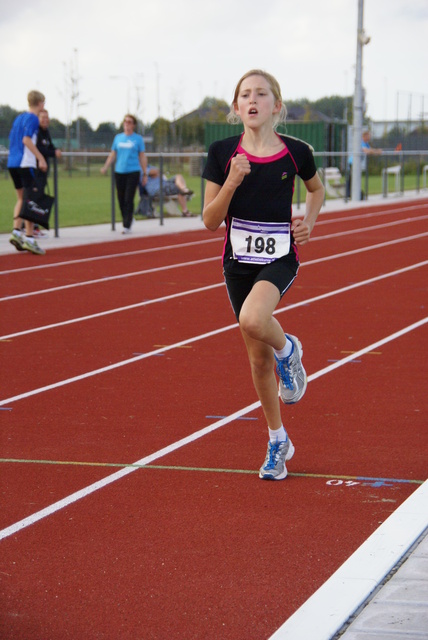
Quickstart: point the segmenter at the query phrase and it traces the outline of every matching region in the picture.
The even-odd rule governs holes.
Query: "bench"
[[[400,186],[401,170],[401,165],[396,165],[388,167],[382,169],[382,174],[383,190],[385,195],[388,191],[387,186],[388,175],[392,175],[395,176],[395,190],[398,194],[401,190]]]
[[[182,213],[178,205],[178,195],[163,195],[162,199],[163,201],[163,210],[167,213],[172,216],[181,216]],[[154,205],[159,205],[160,201],[160,196],[154,196],[149,199],[153,209],[155,209]],[[188,202],[192,196],[190,195],[185,197]]]
[[[160,196],[150,196],[142,194],[138,206],[134,213],[134,216],[143,216],[145,215],[150,218],[157,217],[156,213],[157,213],[156,209],[160,207]],[[167,213],[172,216],[181,216],[182,213],[178,205],[178,195],[163,195],[163,209],[164,213]],[[192,196],[188,195],[185,199],[190,200]]]
[[[328,196],[336,198],[344,197],[345,191],[346,186],[343,181],[343,177],[340,171],[337,167],[327,167],[320,170],[321,175],[324,179],[324,185]]]

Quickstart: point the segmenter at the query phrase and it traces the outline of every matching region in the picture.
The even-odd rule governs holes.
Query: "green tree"
[[[206,97],[202,102],[199,107],[198,111],[203,112],[206,120],[214,122],[225,122],[227,115],[229,111],[229,105],[223,100],[219,100],[213,97]]]
[[[92,142],[93,146],[100,148],[110,148],[114,137],[118,131],[115,124],[112,122],[106,122],[104,123],[100,123],[98,127],[95,131],[92,136]]]
[[[65,125],[58,120],[54,118],[51,118],[49,124],[49,131],[51,135],[52,138],[63,139],[65,138],[66,134],[66,129]]]
[[[352,97],[346,97],[335,95],[332,96],[321,98],[312,103],[314,109],[322,113],[331,119],[343,120],[347,109],[352,109]]]
[[[162,151],[166,151],[170,148],[171,144],[171,123],[167,120],[163,118],[158,118],[153,124],[151,128],[153,132],[154,144],[155,150]]]
[[[205,122],[225,122],[230,108],[224,100],[219,100],[213,97],[206,97],[202,102],[197,109],[179,118],[174,124],[173,130],[174,134],[173,141],[174,146],[180,149],[183,147],[203,147],[204,143],[205,127]]]

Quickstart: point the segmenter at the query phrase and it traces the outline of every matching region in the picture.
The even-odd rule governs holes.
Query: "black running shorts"
[[[261,281],[269,281],[278,288],[281,298],[291,285],[296,277],[299,266],[299,262],[293,246],[289,254],[266,265],[258,265],[241,263],[236,260],[231,260],[229,264],[224,269],[224,276],[229,298],[236,317],[239,320],[240,311],[245,300],[256,282]]]
[[[34,170],[30,168],[24,168],[19,167],[15,168],[9,168],[8,170],[10,175],[12,179],[16,190],[24,188],[32,188],[34,184]]]

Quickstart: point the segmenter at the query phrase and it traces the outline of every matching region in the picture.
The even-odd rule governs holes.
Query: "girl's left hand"
[[[300,245],[302,245],[308,242],[310,238],[311,230],[308,224],[304,220],[300,219],[297,219],[292,222],[291,228],[295,242]]]

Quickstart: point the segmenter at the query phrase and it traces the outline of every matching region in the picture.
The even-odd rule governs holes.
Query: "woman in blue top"
[[[308,242],[324,198],[324,189],[317,173],[311,148],[302,141],[276,134],[275,127],[286,115],[279,84],[273,76],[261,70],[251,70],[238,81],[232,104],[231,115],[243,124],[245,133],[211,144],[203,177],[207,180],[203,218],[206,227],[214,232],[222,223],[226,225],[223,259],[223,269],[229,298],[239,323],[248,354],[253,380],[269,429],[269,439],[266,457],[259,473],[260,479],[281,480],[287,476],[286,462],[293,456],[294,447],[282,423],[274,365],[278,374],[280,395],[286,405],[300,400],[306,390],[307,378],[301,361],[302,347],[297,337],[285,333],[273,313],[281,298],[291,285],[297,274],[299,263],[296,245]],[[292,219],[292,200],[296,174],[302,178],[307,190],[305,219]]]
[[[135,195],[141,176],[142,184],[145,185],[147,178],[147,159],[145,155],[145,147],[143,137],[134,131],[137,121],[133,115],[127,114],[123,122],[124,132],[116,135],[113,141],[112,149],[104,165],[101,169],[101,173],[105,174],[111,164],[115,163],[115,180],[118,199],[123,221],[123,234],[129,233],[132,224],[134,208],[134,201]]]

